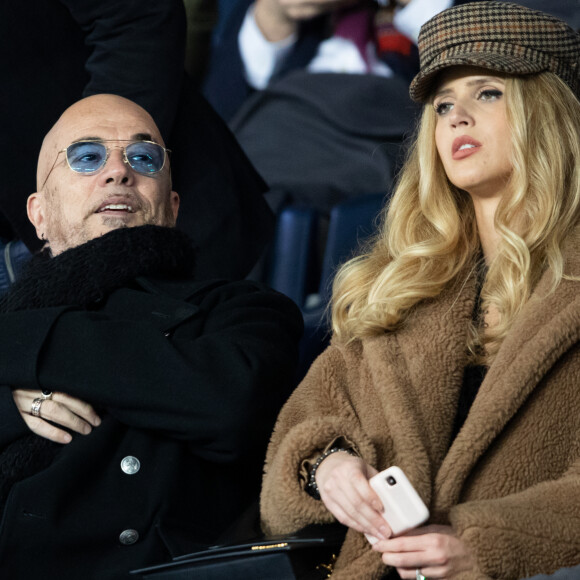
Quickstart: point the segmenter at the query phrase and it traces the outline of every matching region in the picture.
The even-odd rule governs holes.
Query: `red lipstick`
[[[482,146],[482,144],[476,140],[466,135],[454,139],[452,146],[452,159],[456,160],[460,160],[469,156],[477,152]]]

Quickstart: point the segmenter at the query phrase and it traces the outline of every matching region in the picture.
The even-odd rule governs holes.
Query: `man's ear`
[[[172,213],[175,222],[177,219],[180,203],[180,198],[176,191],[171,191],[170,196],[170,202]]]
[[[45,234],[44,229],[45,223],[45,219],[43,203],[43,192],[37,192],[29,195],[27,202],[27,214],[30,221],[35,226],[37,237],[40,239],[45,239]]]

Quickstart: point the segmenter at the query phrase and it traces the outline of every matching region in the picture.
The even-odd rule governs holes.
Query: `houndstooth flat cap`
[[[443,11],[427,22],[421,29],[418,43],[420,58],[420,70],[410,85],[410,97],[417,102],[427,101],[438,73],[442,70],[455,65],[470,65],[514,75],[524,75],[550,71],[559,76],[580,99],[580,35],[563,21],[551,15],[515,4],[501,1],[483,1],[465,4]]]

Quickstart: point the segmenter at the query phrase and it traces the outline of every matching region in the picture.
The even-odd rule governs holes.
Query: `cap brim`
[[[515,75],[535,74],[548,69],[540,63],[534,63],[517,56],[511,55],[476,52],[462,52],[451,57],[440,56],[419,72],[411,82],[409,90],[410,97],[417,102],[426,102],[429,98],[434,89],[438,75],[445,69],[455,66],[473,66],[497,72]]]

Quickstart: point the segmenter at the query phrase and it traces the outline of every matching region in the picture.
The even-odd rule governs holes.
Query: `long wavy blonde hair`
[[[549,267],[553,273],[552,291],[564,276],[563,241],[579,223],[580,190],[580,103],[566,84],[551,72],[531,76],[506,78],[505,96],[508,122],[511,130],[513,171],[508,186],[509,195],[502,198],[495,215],[495,226],[500,238],[497,255],[490,264],[481,291],[481,311],[493,306],[498,312],[498,322],[489,328],[473,325],[467,347],[475,359],[489,364],[543,272]],[[449,183],[438,154],[435,143],[436,114],[431,104],[427,104],[390,204],[385,211],[380,229],[367,251],[343,265],[335,278],[331,305],[333,334],[342,343],[397,329],[418,302],[436,296],[463,271],[476,261],[481,251],[471,196]]]

